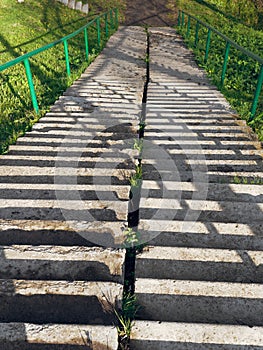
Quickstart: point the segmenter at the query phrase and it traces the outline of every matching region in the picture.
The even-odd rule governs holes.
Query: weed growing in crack
[[[131,228],[127,228],[124,232],[125,239],[124,242],[124,247],[134,247],[138,245],[140,241],[140,233],[136,231],[135,231]]]
[[[127,350],[129,349],[129,345],[130,337],[132,329],[134,322],[135,316],[138,310],[137,300],[135,295],[130,293],[128,293],[124,295],[122,307],[122,314],[118,313],[115,309],[115,314],[119,322],[119,326],[117,326],[117,329],[120,341],[119,350]]]
[[[142,168],[140,164],[138,166],[137,164],[135,170],[136,170],[135,174],[129,179],[131,187],[133,188],[137,188],[141,186],[142,178]]]
[[[133,147],[136,151],[137,149],[140,155],[141,155],[143,148],[143,140],[141,139],[135,139],[134,142],[134,147]]]
[[[238,184],[257,185],[263,185],[263,179],[259,177],[250,178],[244,177],[234,176],[232,180],[230,182],[234,184]]]

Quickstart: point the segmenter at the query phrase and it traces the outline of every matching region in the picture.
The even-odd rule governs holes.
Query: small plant
[[[142,153],[143,145],[143,139],[134,139],[134,149],[138,150],[140,154]]]
[[[150,62],[150,58],[148,54],[146,54],[145,57],[144,61],[146,62],[144,63],[149,63]]]
[[[124,242],[124,247],[134,247],[139,245],[140,239],[140,233],[136,231],[135,231],[131,228],[127,228],[124,232],[125,239]]]
[[[116,310],[115,313],[117,317],[119,322],[120,322],[120,326],[117,326],[118,333],[120,337],[124,340],[128,339],[130,336],[133,323],[133,321],[125,316],[120,315]]]
[[[240,184],[242,179],[240,177],[236,176],[235,175],[232,182],[235,184]]]
[[[144,130],[146,126],[146,123],[142,121],[142,122],[139,123],[139,131]]]
[[[138,307],[136,301],[136,297],[134,294],[128,293],[124,294],[122,307],[122,311],[121,315],[117,310],[115,310],[115,314],[119,322],[119,326],[117,326],[117,329],[120,341],[120,349],[123,350],[128,350],[129,348],[129,342],[132,329],[134,322],[135,316],[138,310]]]
[[[246,184],[259,185],[263,185],[263,179],[259,177],[255,177],[250,179],[251,178],[244,177],[234,176],[232,180],[231,179],[231,183],[238,184]]]
[[[129,179],[131,187],[137,187],[137,188],[141,186],[142,178],[142,167],[139,163],[139,165],[136,165],[136,169],[135,169],[136,171],[134,175]]]

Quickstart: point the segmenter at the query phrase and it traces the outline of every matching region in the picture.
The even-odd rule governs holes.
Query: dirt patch
[[[134,0],[132,1],[127,1],[124,25],[138,25],[161,26],[172,26],[176,24],[175,20],[171,18],[170,11],[168,7],[168,0]]]

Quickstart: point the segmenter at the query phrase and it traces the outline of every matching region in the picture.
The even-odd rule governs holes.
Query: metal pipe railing
[[[261,67],[259,73],[255,91],[253,100],[250,112],[249,121],[253,120],[255,116],[263,84],[263,58],[239,45],[228,37],[213,27],[198,18],[187,13],[185,11],[179,10],[178,19],[178,26],[183,27],[185,24],[185,16],[189,17],[188,18],[187,23],[187,28],[186,37],[188,38],[190,34],[191,24],[195,21],[196,25],[195,29],[195,33],[194,46],[197,47],[199,39],[199,29],[201,25],[207,29],[206,45],[205,50],[204,62],[206,63],[208,59],[209,55],[210,46],[211,38],[211,34],[214,33],[223,39],[226,43],[222,68],[221,77],[221,86],[225,85],[224,84],[225,77],[227,70],[227,65],[230,51],[231,47],[233,47],[241,52],[259,63]]]
[[[83,32],[84,33],[85,49],[85,53],[87,61],[89,57],[89,48],[88,29],[92,24],[96,24],[97,35],[97,39],[98,47],[101,48],[101,19],[105,21],[105,34],[107,39],[109,35],[108,20],[108,15],[110,15],[110,25],[112,30],[118,28],[118,9],[114,9],[107,12],[95,18],[77,30],[70,34],[53,42],[46,45],[0,65],[0,72],[1,72],[18,64],[23,63],[25,67],[26,75],[31,98],[32,104],[34,109],[37,114],[39,113],[39,108],[38,104],[37,97],[30,65],[30,58],[31,58],[58,45],[62,43],[64,47],[65,62],[67,75],[70,76],[71,74],[69,54],[68,41],[77,35]],[[115,13],[115,21],[113,21],[113,13]]]

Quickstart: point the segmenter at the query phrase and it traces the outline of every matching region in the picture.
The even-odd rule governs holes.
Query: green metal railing
[[[32,74],[30,64],[30,58],[31,58],[53,47],[62,43],[64,47],[65,63],[67,75],[70,76],[71,74],[70,62],[68,44],[69,40],[81,33],[84,33],[85,51],[86,59],[89,60],[89,43],[88,28],[95,24],[97,32],[97,42],[98,48],[101,48],[101,39],[102,21],[104,21],[104,25],[105,35],[107,39],[109,36],[109,26],[113,30],[118,28],[118,9],[114,9],[107,12],[95,18],[77,30],[70,34],[62,38],[21,56],[14,59],[0,66],[0,72],[5,70],[18,64],[24,63],[24,65],[33,108],[38,115],[39,111],[39,108]]]
[[[199,30],[201,25],[207,29],[207,33],[204,58],[204,63],[208,61],[211,39],[211,34],[214,33],[221,37],[226,44],[225,48],[222,68],[221,75],[221,85],[223,88],[226,73],[228,60],[231,47],[233,47],[241,52],[255,61],[259,63],[260,69],[252,103],[249,120],[250,121],[254,118],[256,113],[262,87],[263,83],[263,59],[259,56],[237,44],[225,35],[206,23],[196,17],[189,14],[179,9],[178,20],[178,26],[182,27],[187,26],[186,33],[186,37],[188,38],[190,34],[191,24],[195,24],[195,35],[194,46],[197,47],[199,38]],[[185,18],[185,17],[187,17],[187,23]]]

